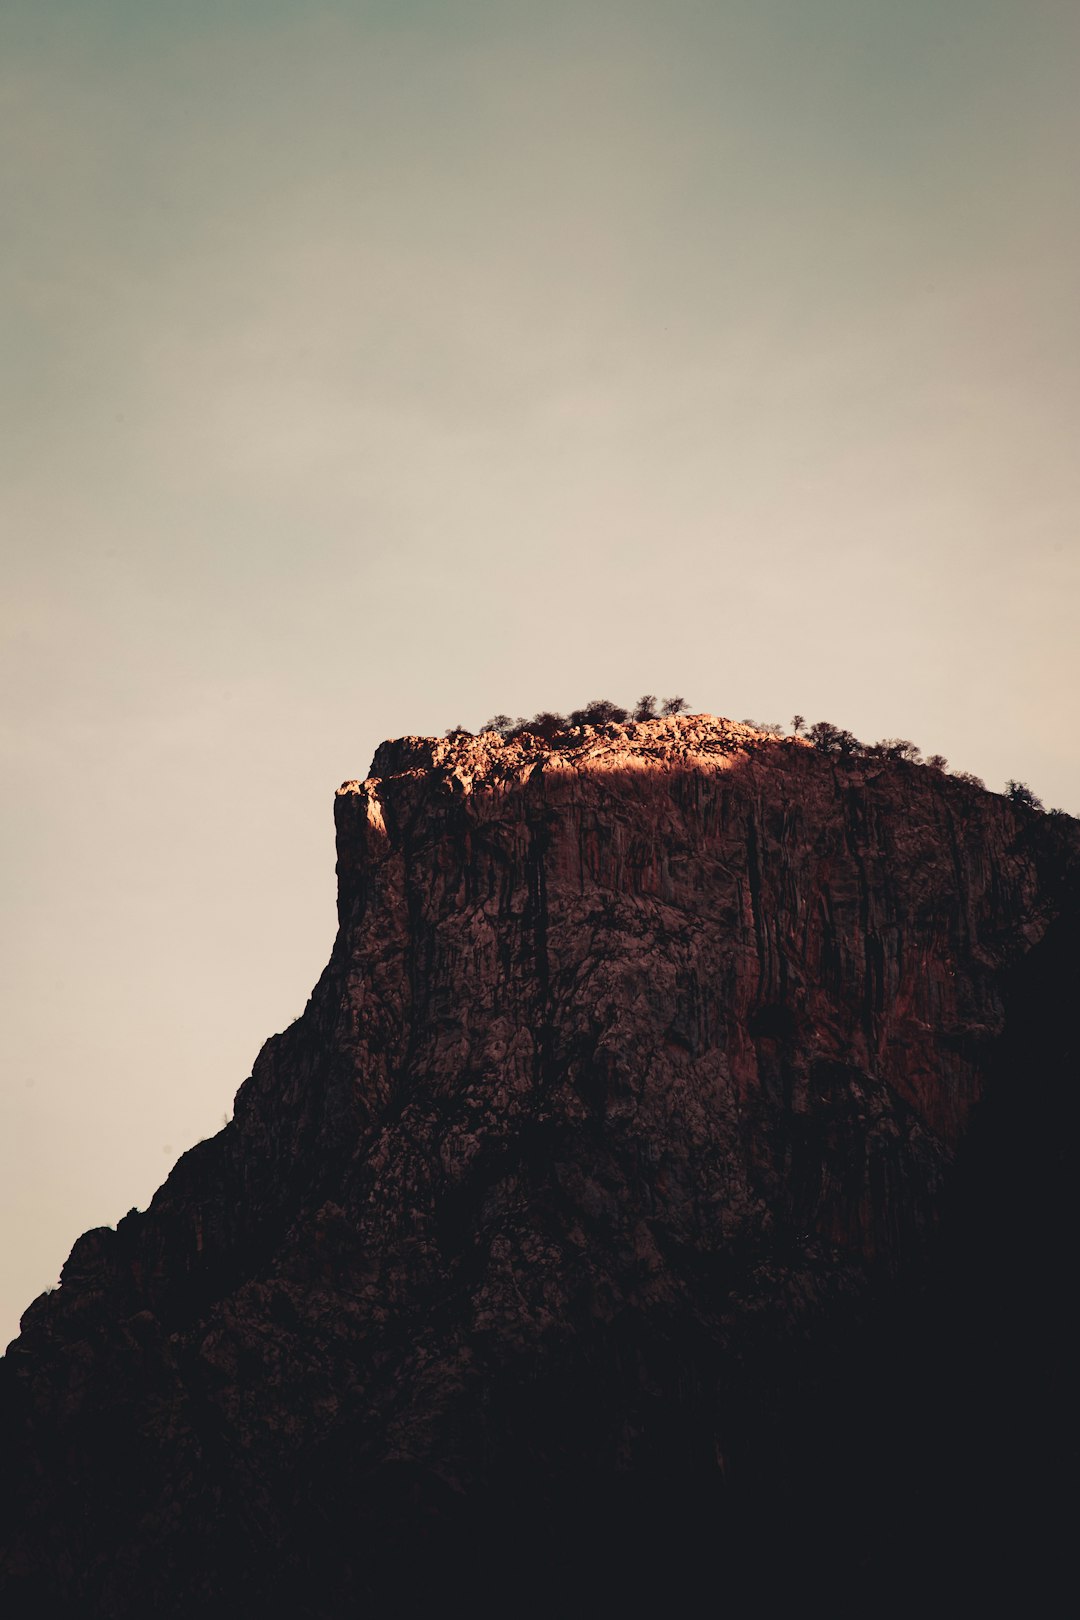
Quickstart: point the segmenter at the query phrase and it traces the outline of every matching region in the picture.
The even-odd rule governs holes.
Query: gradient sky
[[[264,1038],[297,1016],[329,953],[333,928],[332,794],[385,736],[651,690],[733,718],[828,718],[866,738],[905,735],[997,786],[1019,776],[1050,803],[1080,812],[1077,513],[1080,9],[1074,0],[528,0],[300,4],[269,0],[0,0],[0,149],[6,832],[0,1342],[58,1270],[78,1232],[144,1205],[181,1150],[219,1127]]]

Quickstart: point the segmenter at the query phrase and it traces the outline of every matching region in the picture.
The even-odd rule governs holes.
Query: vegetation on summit
[[[530,718],[498,712],[482,725],[478,734],[494,733],[507,742],[531,736],[556,747],[572,743],[582,728],[646,721],[689,713],[690,705],[681,695],[660,700],[647,692],[629,709],[607,699],[594,699],[567,714],[542,709]],[[908,738],[885,738],[873,743],[864,743],[850,731],[824,719],[810,724],[802,714],[796,713],[790,723],[790,734],[840,763],[863,761],[900,762],[946,773],[949,761],[939,753],[924,756],[920,747]],[[1025,782],[1009,779],[1003,795],[1022,809],[1058,816],[1068,814],[1060,810],[1046,811],[1045,805]],[[787,735],[781,723],[745,719],[741,723],[777,739]],[[951,779],[985,791],[985,781],[969,771],[952,771]],[[447,738],[475,736],[469,728],[459,725],[447,729]]]

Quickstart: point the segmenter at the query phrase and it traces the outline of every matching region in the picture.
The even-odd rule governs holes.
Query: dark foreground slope
[[[1014,1581],[1029,1600],[1054,1560],[1067,1394],[1067,1168],[1077,1076],[1077,829],[906,762],[845,764],[730,723],[697,717],[589,730],[558,751],[526,741],[409,739],[382,747],[367,780],[338,794],[340,932],[303,1019],[266,1045],[223,1133],[185,1154],[147,1211],[77,1241],[58,1290],[33,1303],[4,1362],[4,1596],[18,1613],[97,1616],[422,1614],[433,1606],[532,1613],[686,1608],[700,1589],[717,1612],[752,1613],[795,1598],[821,1611],[938,1610]]]

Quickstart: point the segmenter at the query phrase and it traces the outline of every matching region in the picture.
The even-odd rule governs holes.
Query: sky
[[[0,1100],[0,1344],[62,1264],[77,1234],[146,1204],[180,1152],[220,1127],[264,1039],[298,1015],[329,954],[334,929],[333,791],[389,736],[653,691],[735,719],[828,719],[864,737],[907,736],[998,788],[1019,777],[1049,804],[1080,813],[1074,710],[1080,679],[1078,197],[1080,10],[1073,0],[328,0],[184,0],[0,0],[0,462],[5,1072]]]

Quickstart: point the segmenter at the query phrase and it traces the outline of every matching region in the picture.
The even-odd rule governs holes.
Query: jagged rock
[[[28,1612],[87,1616],[410,1613],[464,1582],[475,1610],[517,1581],[512,1608],[666,1601],[718,1559],[730,1599],[740,1581],[829,1583],[875,1579],[913,1525],[910,1485],[932,1471],[941,1404],[934,1334],[958,1354],[989,1290],[958,1317],[954,1281],[982,1252],[970,1222],[988,1198],[986,1169],[1009,1136],[1025,1141],[1035,1095],[1052,1120],[1074,1055],[1037,986],[1074,982],[1078,828],[906,761],[842,760],[744,725],[699,715],[587,728],[560,739],[402,738],[377,750],[370,776],[338,790],[339,937],[302,1019],[266,1044],[223,1132],[184,1155],[146,1212],[77,1240],[57,1291],[34,1302],[3,1365],[11,1496],[5,1514],[6,1588]],[[822,1540],[822,1488],[851,1537],[841,1550]],[[1017,1178],[1036,1224],[1039,1172],[1025,1161]]]

